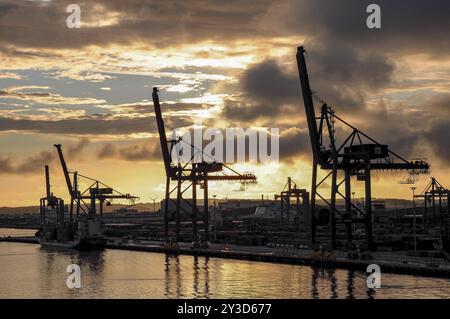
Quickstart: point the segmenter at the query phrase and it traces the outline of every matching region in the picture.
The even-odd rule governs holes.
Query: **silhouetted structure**
[[[309,193],[305,189],[301,189],[297,188],[297,184],[288,176],[288,181],[280,194],[275,195],[276,200],[280,199],[280,223],[283,224],[285,223],[285,217],[288,224],[290,220],[290,214],[291,210],[295,208],[297,216],[297,223],[299,232],[306,232],[310,229],[301,229],[301,223],[303,220],[303,225],[305,228],[309,226],[310,222],[309,209]]]
[[[371,172],[375,170],[404,170],[413,175],[429,172],[429,164],[423,161],[408,161],[389,149],[388,145],[381,144],[337,116],[330,106],[314,94],[310,87],[306,64],[304,46],[299,46],[297,54],[297,61],[299,74],[313,155],[313,164],[311,194],[312,242],[315,242],[316,229],[315,216],[316,196],[322,199],[330,209],[330,240],[332,249],[336,247],[336,223],[342,223],[346,225],[348,242],[352,242],[352,223],[365,223],[367,244],[372,247],[372,235]],[[361,209],[352,203],[351,196],[351,176],[356,176],[358,181],[365,181],[365,208]],[[337,141],[335,128],[336,121],[352,131],[339,145]],[[331,176],[331,194],[329,201],[318,193],[317,188]],[[345,201],[345,211],[341,212],[336,207],[336,198],[339,194]],[[321,169],[330,171],[325,178],[317,182],[317,169],[319,165]],[[321,104],[320,117],[316,117],[313,101],[313,97],[317,98]],[[338,171],[345,173],[342,181],[338,182]],[[339,188],[344,183],[345,194],[340,193]],[[364,217],[356,217],[358,212]]]
[[[432,177],[430,181],[425,188],[420,194],[414,196],[414,198],[418,198],[423,199],[424,205],[425,219],[432,217],[437,217],[441,214],[450,214],[449,199],[450,191],[444,187],[433,177]],[[431,208],[431,214],[429,213]]]
[[[252,183],[256,182],[256,176],[250,173],[241,174],[222,163],[218,163],[214,161],[206,161],[204,152],[195,148],[192,144],[188,143],[181,138],[168,140],[166,133],[159,100],[158,89],[154,86],[152,95],[159,135],[166,176],[166,185],[164,206],[163,210],[164,214],[164,236],[166,241],[169,241],[169,216],[168,203],[171,201],[176,204],[175,219],[175,241],[179,242],[180,236],[180,210],[192,218],[193,230],[193,243],[198,241],[197,219],[199,213],[197,207],[197,185],[203,190],[204,208],[203,217],[204,239],[206,244],[209,240],[208,181],[238,181],[244,183]],[[193,151],[191,160],[186,163],[174,163],[172,159],[172,151],[177,143],[186,143]],[[192,200],[188,201],[182,197],[191,188]],[[185,209],[179,202],[184,201],[191,209]],[[176,181],[176,187],[170,188],[171,181]],[[197,156],[201,156],[201,161],[195,161]],[[175,200],[170,196],[175,192]],[[223,175],[210,175],[214,173],[220,173]],[[224,173],[225,168],[229,173],[228,175]]]

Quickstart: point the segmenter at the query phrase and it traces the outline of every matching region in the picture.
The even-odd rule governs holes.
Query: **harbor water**
[[[421,298],[450,298],[450,279],[419,277],[406,275],[382,274],[381,281],[381,288],[371,291],[366,288],[366,274],[362,272],[343,270],[320,269],[307,266],[277,264],[258,262],[187,256],[171,256],[155,253],[113,250],[82,252],[74,250],[58,250],[42,248],[38,245],[7,242],[0,242],[0,298]],[[67,278],[70,274],[65,271],[69,264],[78,264],[81,270],[81,288],[69,289],[66,284]],[[25,236],[34,234],[35,230],[22,230],[0,229],[0,236]]]

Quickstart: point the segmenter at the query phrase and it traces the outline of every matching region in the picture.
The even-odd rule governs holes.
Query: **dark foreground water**
[[[83,252],[68,250],[56,251],[42,248],[38,245],[15,243],[0,243],[0,298],[450,298],[450,280],[399,275],[382,274],[382,288],[368,292],[365,282],[367,277],[364,273],[345,270],[327,270],[295,265],[288,265],[187,256],[167,256],[163,254],[113,250],[106,250],[99,252]],[[81,289],[69,289],[66,285],[67,276],[66,267],[70,264],[78,264],[81,269]],[[7,233],[14,235],[28,235],[26,230]],[[0,229],[0,236],[5,235],[8,230]]]

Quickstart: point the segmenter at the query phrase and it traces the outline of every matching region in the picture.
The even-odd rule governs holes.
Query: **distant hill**
[[[139,211],[154,211],[153,203],[140,203],[133,205],[129,205],[113,204],[110,206],[104,206],[104,212],[108,213],[114,210],[119,209],[124,207],[136,209]],[[39,206],[25,206],[23,207],[0,207],[0,214],[16,214],[35,213],[39,212]],[[374,198],[373,201],[384,200],[386,204],[386,208],[407,208],[412,206],[412,201],[403,199],[386,199]],[[155,209],[158,210],[160,209],[160,203],[156,201],[155,205]],[[338,205],[343,205],[344,201],[341,199],[337,200]],[[419,206],[423,205],[421,201],[417,201],[415,205]],[[363,201],[362,197],[354,199],[358,202]],[[320,199],[317,204],[324,204]],[[255,200],[255,205],[258,205],[258,200]],[[227,199],[232,201],[236,199],[234,199]],[[224,200],[220,200],[221,202]]]
[[[140,204],[131,205],[113,204],[110,206],[104,205],[104,212],[107,213],[111,212],[114,210],[119,209],[125,207],[136,209],[139,211],[153,211],[153,203],[138,203]],[[29,213],[27,214],[35,213],[39,213],[39,206],[25,206],[23,207],[0,207],[0,214],[22,214]],[[155,209],[159,211],[160,205],[157,201],[155,204]]]
[[[39,209],[39,206],[26,206],[22,207],[0,207],[0,214],[17,214],[34,213],[38,213]]]

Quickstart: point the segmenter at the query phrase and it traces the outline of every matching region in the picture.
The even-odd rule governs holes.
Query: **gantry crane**
[[[50,177],[48,164],[45,168],[46,197],[41,198],[40,203],[40,208],[41,226],[36,234],[41,244],[48,245],[59,244],[82,249],[103,248],[106,240],[103,236],[103,208],[105,201],[108,205],[112,199],[123,199],[134,200],[139,198],[128,194],[123,194],[99,181],[82,175],[77,172],[73,172],[73,184],[63,154],[61,144],[55,144],[61,164],[70,198],[69,215],[69,220],[65,220],[65,213],[66,209],[63,200],[53,195],[50,186]],[[83,191],[80,190],[79,177],[89,180],[90,186]],[[54,224],[47,214],[47,207],[51,207],[54,210],[55,216]],[[75,203],[76,215],[75,221],[73,214],[74,208]],[[97,214],[97,202],[98,200],[99,214]]]
[[[280,199],[280,222],[282,226],[285,222],[285,217],[289,225],[291,218],[290,214],[292,209],[295,207],[297,218],[297,224],[299,232],[306,232],[309,230],[305,228],[309,225],[311,218],[307,215],[309,215],[309,192],[305,189],[299,189],[296,183],[289,176],[287,182],[280,194],[275,194],[275,200]]]
[[[65,208],[63,199],[57,197],[52,194],[51,190],[50,179],[49,166],[45,164],[45,174],[46,192],[46,196],[40,199],[40,223],[43,228],[48,222],[46,214],[47,208],[48,207],[52,208],[55,213],[55,221],[56,227],[61,227],[64,222],[64,212]]]
[[[442,247],[446,253],[450,253],[450,190],[446,188],[433,177],[432,176],[430,181],[422,192],[417,195],[413,195],[414,199],[418,198],[424,200],[424,219],[427,224],[431,220],[435,224],[439,224],[441,229]],[[431,215],[429,210],[431,207]]]
[[[450,190],[445,188],[438,182],[436,178],[432,177],[430,181],[425,188],[420,194],[414,196],[414,198],[419,198],[424,200],[424,211],[425,215],[424,217],[426,220],[429,216],[429,208],[431,208],[431,217],[435,218],[442,214],[450,215],[450,207],[449,203],[450,197]]]
[[[209,161],[205,160],[206,155],[202,151],[195,148],[192,144],[188,143],[181,138],[168,140],[167,137],[158,94],[158,89],[154,86],[152,95],[159,136],[166,176],[165,200],[163,209],[164,215],[164,237],[166,242],[170,240],[169,235],[169,202],[173,202],[176,206],[175,213],[175,240],[177,243],[180,239],[180,210],[191,217],[193,230],[193,243],[198,242],[198,237],[197,220],[199,212],[197,206],[197,184],[203,189],[203,216],[204,240],[206,244],[209,239],[208,186],[208,181],[235,181],[247,184],[256,183],[256,176],[251,173],[239,173],[223,163],[219,163],[213,160]],[[171,154],[172,149],[178,143],[185,143],[195,152],[188,163],[174,163]],[[185,199],[183,195],[190,187],[192,191],[192,202]],[[175,181],[177,185],[173,188],[170,187],[171,181]],[[201,161],[194,160],[197,154],[201,156]],[[176,191],[176,200],[170,197]],[[183,202],[187,205],[187,209],[180,204]],[[190,183],[184,187],[183,183]]]
[[[79,174],[77,171],[69,172],[62,150],[61,144],[55,144],[65,179],[68,192],[70,196],[69,217],[70,223],[72,223],[74,210],[75,208],[76,220],[79,218],[80,212],[91,217],[96,216],[97,212],[97,200],[100,220],[103,218],[103,208],[105,203],[110,203],[111,200],[118,199],[125,199],[133,202],[140,197],[133,196],[129,194],[124,194],[95,179]],[[89,183],[89,186],[83,190],[80,189],[80,179],[83,179]],[[73,173],[73,183],[69,175]]]
[[[429,164],[424,161],[409,161],[390,150],[388,145],[381,144],[375,140],[337,116],[331,107],[323,100],[317,97],[310,87],[306,64],[304,46],[299,46],[297,53],[297,62],[299,75],[313,156],[312,182],[311,191],[312,242],[315,243],[316,229],[315,214],[316,196],[322,199],[330,209],[330,240],[332,249],[336,248],[336,223],[340,222],[346,225],[348,243],[352,241],[352,223],[365,223],[367,243],[370,248],[373,244],[372,233],[371,172],[375,170],[404,170],[412,176],[429,172]],[[357,180],[365,182],[365,208],[361,209],[353,204],[351,200],[351,176],[357,176]],[[335,129],[336,121],[350,129],[351,133],[339,145],[336,138]],[[320,195],[317,190],[319,186],[327,180],[331,175],[331,197],[329,201]],[[345,211],[341,212],[336,207],[336,198],[339,194],[345,201]],[[330,171],[321,181],[317,181],[318,165],[321,169]],[[320,117],[316,117],[313,98],[317,99],[321,104]],[[338,171],[343,171],[344,179],[338,183]],[[340,192],[339,187],[344,183],[345,195]]]

